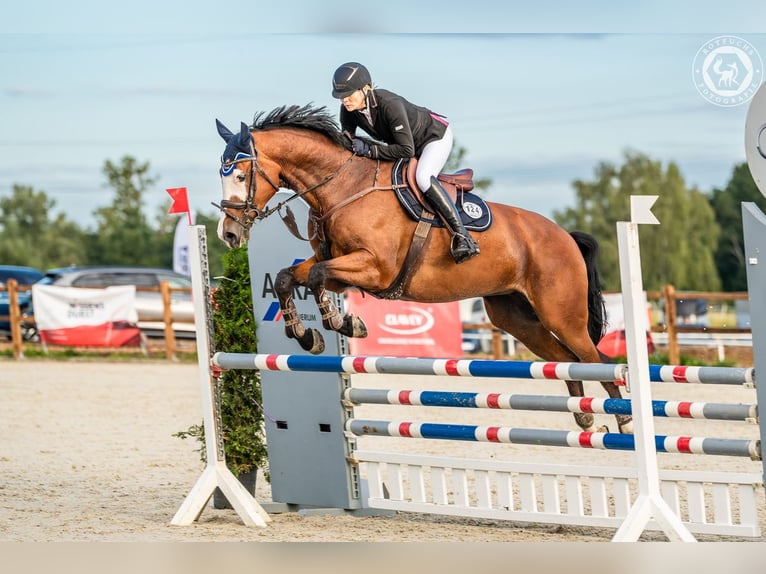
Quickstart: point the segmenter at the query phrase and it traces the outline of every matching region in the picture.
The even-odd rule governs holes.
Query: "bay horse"
[[[282,209],[266,205],[280,188],[288,188],[310,206],[309,231],[313,257],[279,271],[275,279],[275,288],[285,323],[286,337],[295,338],[303,349],[317,355],[325,349],[321,333],[302,324],[293,299],[296,286],[307,287],[314,296],[325,328],[353,338],[368,334],[361,317],[341,314],[327,291],[340,292],[353,287],[376,296],[421,302],[446,302],[482,296],[491,324],[511,334],[542,360],[554,362],[603,362],[596,345],[603,334],[605,311],[596,264],[598,245],[592,236],[579,232],[569,233],[541,214],[498,203],[489,203],[493,219],[490,228],[474,235],[482,253],[458,266],[449,254],[450,234],[443,228],[435,229],[425,239],[425,246],[414,263],[407,256],[418,224],[406,215],[392,191],[392,163],[353,155],[348,141],[324,106],[282,106],[256,115],[251,128],[243,122],[235,134],[216,119],[219,134],[226,142],[220,169],[223,195],[217,236],[232,249],[247,242],[252,224]],[[592,413],[574,413],[577,424],[585,431],[596,431]],[[632,432],[632,418],[628,415],[616,415],[620,432]],[[571,396],[584,396],[582,381],[565,381]],[[620,390],[612,380],[601,382],[610,397],[620,398]]]

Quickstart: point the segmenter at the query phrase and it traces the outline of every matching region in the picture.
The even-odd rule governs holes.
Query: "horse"
[[[308,287],[316,301],[324,327],[350,337],[366,337],[367,329],[361,317],[340,313],[328,291],[340,293],[352,287],[375,296],[420,302],[447,302],[482,296],[490,323],[514,336],[538,357],[551,362],[604,362],[607,358],[596,349],[605,327],[605,310],[596,263],[598,245],[594,237],[581,232],[570,233],[540,214],[504,204],[488,202],[493,216],[491,227],[474,235],[482,253],[458,266],[449,255],[450,234],[444,229],[433,228],[415,262],[408,255],[418,223],[406,215],[393,192],[392,163],[357,156],[325,107],[307,106],[281,106],[268,113],[256,113],[251,127],[242,122],[238,133],[234,133],[216,119],[218,133],[226,143],[220,166],[223,198],[216,206],[222,212],[217,229],[218,237],[232,249],[246,243],[252,224],[282,210],[282,204],[268,208],[268,202],[281,187],[294,192],[290,199],[301,198],[310,206],[308,228],[313,257],[279,271],[275,278],[275,288],[284,320],[286,337],[295,338],[303,349],[315,355],[325,350],[321,332],[303,325],[293,300],[295,287]],[[585,432],[597,431],[592,413],[574,413],[575,421]],[[616,415],[620,432],[632,432],[632,418],[628,415]],[[565,381],[571,396],[584,396],[582,381]],[[621,398],[619,387],[612,381],[600,383],[611,398]]]

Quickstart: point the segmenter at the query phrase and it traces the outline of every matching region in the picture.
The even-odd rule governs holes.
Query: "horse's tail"
[[[606,322],[606,313],[604,300],[602,295],[600,277],[597,265],[597,260],[599,249],[599,245],[594,237],[586,233],[573,230],[570,234],[576,242],[585,261],[588,281],[588,331],[592,341],[597,344],[603,336]]]

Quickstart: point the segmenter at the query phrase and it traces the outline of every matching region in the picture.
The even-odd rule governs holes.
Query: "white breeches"
[[[431,185],[431,176],[438,176],[446,163],[452,149],[453,143],[453,137],[451,127],[447,126],[446,131],[442,139],[430,142],[424,148],[418,160],[416,175],[416,181],[421,191],[425,192]]]

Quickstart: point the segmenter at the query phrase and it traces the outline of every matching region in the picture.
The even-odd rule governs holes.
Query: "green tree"
[[[36,191],[31,187],[14,184],[11,195],[0,199],[0,260],[5,264],[26,265],[44,270],[48,268],[68,265],[82,262],[85,257],[85,247],[84,232],[77,224],[67,219],[63,214],[50,215],[57,202],[41,191]]]
[[[642,153],[625,151],[623,164],[619,166],[603,161],[595,168],[595,180],[590,182],[579,180],[574,182],[577,206],[553,214],[558,225],[570,230],[578,229],[593,234],[601,245],[600,268],[605,290],[616,291],[620,288],[616,222],[630,220],[630,195],[659,195],[652,211],[662,224],[641,226],[640,231],[644,285],[646,289],[655,290],[672,283],[677,289],[716,291],[721,287],[713,258],[719,235],[719,228],[707,197],[695,188],[688,189],[676,163],[670,162],[666,167]]]
[[[744,244],[741,206],[742,202],[755,202],[762,211],[766,211],[766,199],[757,188],[746,162],[742,162],[734,167],[729,181],[724,189],[713,189],[710,201],[721,231],[715,254],[715,261],[724,291],[747,291],[746,265],[744,259]]]
[[[94,210],[97,226],[96,234],[89,246],[89,259],[92,264],[133,265],[159,265],[162,255],[154,244],[155,232],[149,225],[143,210],[145,192],[156,182],[156,178],[149,175],[150,163],[138,163],[134,157],[124,156],[118,164],[107,160],[104,165],[103,172],[107,179],[107,185],[115,190],[115,194],[112,205]]]

